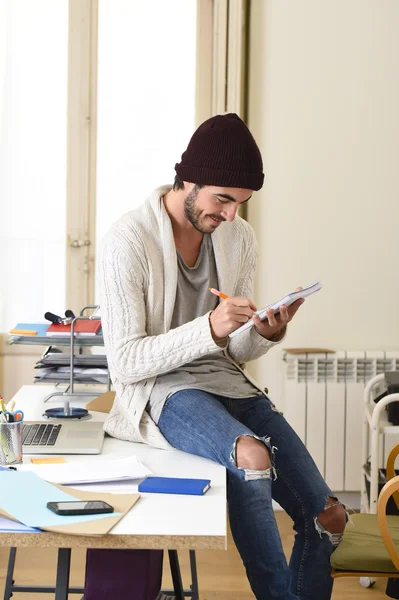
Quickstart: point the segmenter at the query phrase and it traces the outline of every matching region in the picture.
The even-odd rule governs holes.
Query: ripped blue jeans
[[[225,466],[228,473],[228,501],[230,525],[235,542],[244,564],[253,593],[258,600],[329,600],[332,592],[332,579],[330,575],[330,556],[334,548],[334,540],[317,521],[317,515],[325,510],[328,499],[334,495],[324,481],[307,449],[289,424],[266,396],[238,399],[230,399],[199,390],[189,389],[176,392],[165,403],[158,425],[166,439],[177,449],[208,458]],[[273,467],[264,471],[248,471],[236,466],[235,451],[237,440],[240,436],[254,436],[263,440],[269,448]],[[296,534],[289,566],[284,555],[272,505],[273,497],[292,518]]]

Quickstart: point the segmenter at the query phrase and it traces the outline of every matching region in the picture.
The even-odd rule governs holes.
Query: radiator
[[[285,369],[284,385],[285,401],[284,415],[305,444],[330,488],[335,491],[360,491],[362,452],[362,430],[364,406],[363,397],[364,387],[368,380],[377,374],[388,371],[399,370],[399,352],[379,351],[338,351],[334,353],[300,354],[284,353]],[[387,455],[394,444],[399,441],[399,435],[390,434],[381,437],[381,467],[385,463]]]

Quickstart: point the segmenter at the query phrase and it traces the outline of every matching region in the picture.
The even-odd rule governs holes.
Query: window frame
[[[99,0],[69,0],[68,71],[67,161],[67,235],[66,264],[66,306],[78,314],[83,307],[94,303],[95,253],[96,181],[97,126],[97,74],[98,52],[98,20]]]

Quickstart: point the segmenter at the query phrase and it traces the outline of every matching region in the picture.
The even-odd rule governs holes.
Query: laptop
[[[23,428],[23,454],[99,454],[101,451],[105,434],[102,421],[54,421],[50,422],[46,421],[24,421]]]

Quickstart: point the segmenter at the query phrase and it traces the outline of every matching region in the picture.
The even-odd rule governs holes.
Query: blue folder
[[[138,485],[138,492],[153,493],[183,494],[194,495],[203,495],[210,487],[210,480],[202,479],[174,478],[160,477],[148,477]]]
[[[76,498],[42,479],[34,473],[29,471],[12,471],[8,468],[0,471],[0,506],[5,512],[25,525],[32,528],[39,528],[77,523],[109,517],[109,514],[63,516],[55,514],[47,508],[47,502],[76,501]],[[118,512],[111,515],[116,516]]]

